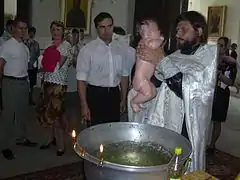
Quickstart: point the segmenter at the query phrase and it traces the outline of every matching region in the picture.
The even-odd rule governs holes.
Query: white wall
[[[9,14],[16,15],[17,13],[17,0],[4,0],[4,12],[5,14]]]
[[[189,10],[193,10],[201,12],[207,18],[208,5],[209,6],[217,6],[226,5],[227,7],[226,22],[225,27],[225,31],[224,36],[226,36],[233,40],[231,41],[233,42],[240,43],[240,5],[239,0],[189,0]]]
[[[107,12],[111,13],[114,19],[115,25],[123,27],[125,30],[131,33],[133,25],[134,13],[135,0],[115,0],[114,4],[112,0],[97,0],[100,2],[96,2],[92,9],[92,13],[91,18],[92,16],[91,33],[91,37],[87,37],[89,40],[95,37],[96,37],[95,26],[94,28],[93,20],[95,16],[99,13],[104,11]],[[45,0],[41,2],[38,0],[33,0],[33,8],[32,23],[37,29],[37,38],[39,42],[42,49],[46,43],[50,40],[49,27],[51,21],[56,20],[61,20],[61,0]]]

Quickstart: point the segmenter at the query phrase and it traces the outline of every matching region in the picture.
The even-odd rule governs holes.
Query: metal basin
[[[74,147],[75,151],[80,157],[84,159],[84,165],[85,173],[87,180],[167,180],[167,172],[168,164],[161,165],[157,166],[129,166],[117,164],[109,162],[101,161],[97,156],[90,155],[93,149],[99,149],[100,144],[108,144],[117,143],[125,141],[131,141],[144,143],[144,142],[148,143],[151,142],[162,145],[166,149],[172,154],[176,146],[180,146],[183,150],[183,154],[182,159],[183,161],[189,157],[192,151],[192,148],[190,143],[187,139],[180,135],[172,131],[165,128],[150,125],[146,124],[141,124],[129,122],[120,122],[118,123],[110,123],[98,125],[89,128],[84,130],[78,135],[76,143]]]

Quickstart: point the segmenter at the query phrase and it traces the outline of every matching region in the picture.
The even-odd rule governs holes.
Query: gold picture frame
[[[209,6],[208,9],[208,16],[207,20],[208,28],[208,37],[214,39],[216,39],[222,36],[224,36],[225,26],[226,18],[227,6]]]
[[[69,19],[71,19],[69,15],[70,14],[69,12],[73,10],[75,6],[74,7],[74,2],[77,0],[62,0],[62,5],[61,9],[62,14],[62,18],[65,25],[68,30],[75,28],[80,29],[84,29],[84,34],[86,35],[90,35],[91,33],[91,16],[92,4],[92,0],[81,0],[80,7],[76,9],[74,9],[78,12],[74,12],[72,18],[73,21],[70,22]],[[81,23],[83,18],[85,19],[85,23],[82,23]],[[85,24],[85,27],[79,27],[83,25],[84,24]],[[76,19],[77,16],[80,19]],[[79,20],[81,21],[78,21]]]

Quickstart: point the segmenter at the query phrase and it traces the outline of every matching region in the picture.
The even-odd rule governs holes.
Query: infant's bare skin
[[[137,90],[137,94],[131,101],[131,105],[133,109],[135,112],[139,112],[141,104],[142,104],[150,100],[156,96],[156,89],[154,85],[152,84],[150,80],[154,73],[155,69],[155,65],[146,61],[142,60],[137,55],[136,68],[136,69],[133,81],[133,87],[136,92]],[[141,25],[140,30],[141,39],[140,43],[143,43],[148,47],[152,49],[156,49],[161,46],[164,40],[163,36],[161,36],[161,33],[158,26],[156,22],[149,20],[147,20]]]

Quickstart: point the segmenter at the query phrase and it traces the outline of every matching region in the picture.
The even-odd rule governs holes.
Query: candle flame
[[[72,132],[72,138],[76,138],[76,131],[74,129]]]
[[[103,145],[101,143],[100,148],[100,153],[103,153]]]

